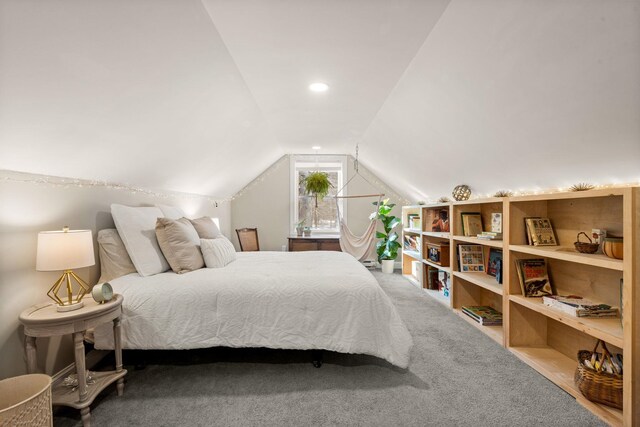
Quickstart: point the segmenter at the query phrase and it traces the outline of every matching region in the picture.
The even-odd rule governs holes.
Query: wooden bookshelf
[[[426,258],[425,249],[403,256],[403,265],[416,260],[415,255],[420,255],[423,265],[421,284],[425,286],[427,267],[433,267],[451,274],[450,299],[437,291],[424,289],[427,294],[450,308],[463,319],[514,354],[571,395],[586,408],[612,426],[640,426],[640,280],[640,187],[610,189],[501,198],[491,198],[411,207],[421,218],[423,242],[449,243],[450,265],[442,267]],[[624,354],[624,409],[620,410],[588,401],[574,384],[578,350],[593,348],[597,339],[604,339],[611,352]],[[576,294],[593,300],[620,307],[622,294],[622,315],[617,318],[577,318],[543,304],[541,298],[523,297],[515,267],[517,259],[542,258],[546,260],[554,292],[560,295]],[[503,249],[503,284],[498,284],[495,278],[483,272],[459,272],[456,249],[459,244],[478,244],[484,247],[485,264],[491,248]],[[624,236],[624,260],[611,259],[602,253],[584,254],[576,252],[573,245],[580,230],[590,233],[593,228],[604,229],[611,235]],[[502,212],[503,241],[483,240],[473,236],[462,236],[461,212],[479,212],[486,232],[490,224],[491,212]],[[550,217],[559,246],[531,246],[527,244],[524,220],[528,217]],[[503,313],[503,326],[482,326],[461,311],[464,305],[488,305]],[[447,232],[430,230],[429,221],[439,209],[448,209],[450,228]]]

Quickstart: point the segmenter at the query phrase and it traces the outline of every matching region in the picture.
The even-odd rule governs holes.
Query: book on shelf
[[[558,309],[567,314],[577,317],[618,317],[618,308],[606,304],[598,303],[592,301],[576,295],[563,296],[555,295],[548,296],[543,296],[542,300],[545,305]]]
[[[500,233],[501,235],[502,231],[502,213],[491,213],[491,232]]]
[[[463,313],[470,317],[477,322],[484,326],[497,326],[502,325],[502,313],[489,306],[462,306],[461,309]]]
[[[472,244],[461,244],[457,246],[458,256],[459,271],[464,272],[485,272],[484,257],[484,249],[482,245]]]
[[[426,288],[430,290],[434,290],[438,291],[439,289],[439,271],[438,269],[434,267],[428,266],[427,269],[427,279]]]
[[[527,239],[529,243],[535,246],[555,246],[557,243],[552,225],[549,218],[526,218],[525,221],[527,233]]]
[[[501,249],[493,248],[489,248],[489,256],[487,261],[487,265],[486,272],[489,276],[497,277],[502,265],[503,253]]]
[[[419,252],[420,244],[421,239],[420,236],[406,235],[404,235],[404,250],[407,251],[412,251]]]
[[[525,297],[540,297],[553,294],[550,280],[547,269],[547,264],[545,259],[539,258],[541,259],[520,259],[516,260],[516,269],[522,293]]]
[[[462,229],[464,237],[469,237],[476,236],[483,232],[482,219],[481,214],[477,212],[462,212],[461,215]]]
[[[451,281],[449,273],[445,271],[439,270],[438,273],[438,290],[443,296],[449,298],[450,294]]]
[[[420,215],[418,214],[407,214],[407,228],[414,229],[418,230],[421,229],[421,222]]]

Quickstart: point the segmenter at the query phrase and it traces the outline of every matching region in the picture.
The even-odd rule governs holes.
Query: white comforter
[[[115,293],[123,294],[122,341],[124,349],[188,349],[218,346],[235,347],[261,347],[291,349],[325,349],[345,353],[374,355],[403,368],[408,366],[412,339],[390,300],[370,273],[350,255],[338,252],[238,252],[237,260],[223,268],[199,270],[184,274],[164,273],[148,277],[131,274],[111,281]],[[97,349],[113,349],[112,328],[107,324],[95,330],[95,343]]]

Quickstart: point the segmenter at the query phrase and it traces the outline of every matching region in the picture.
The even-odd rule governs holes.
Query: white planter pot
[[[389,274],[393,273],[395,261],[393,260],[383,260],[381,261],[382,265],[382,272],[385,273]]]

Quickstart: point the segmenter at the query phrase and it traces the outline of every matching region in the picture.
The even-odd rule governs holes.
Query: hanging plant
[[[328,173],[317,171],[308,174],[302,181],[303,182],[306,194],[314,196],[315,200],[315,206],[313,212],[313,222],[316,228],[318,227],[318,199],[323,199],[327,196],[332,185],[329,179]]]
[[[315,197],[315,206],[317,209],[318,203],[318,198],[322,199],[327,196],[332,185],[330,181],[327,173],[323,172],[311,172],[303,179],[303,183],[305,188],[306,193]]]

